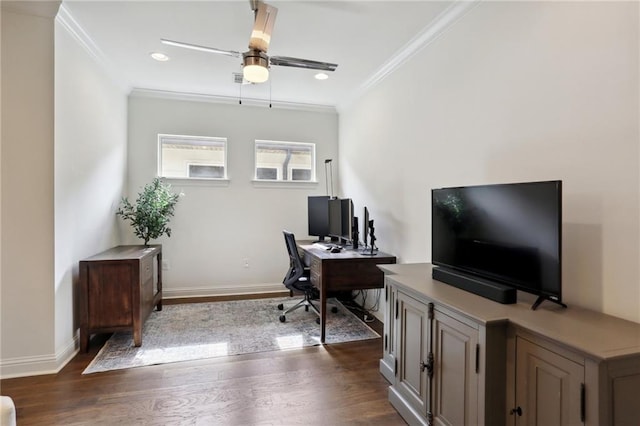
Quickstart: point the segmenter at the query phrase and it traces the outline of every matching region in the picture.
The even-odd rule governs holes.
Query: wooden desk
[[[320,295],[321,343],[325,343],[326,307],[327,296],[330,291],[347,290],[357,290],[384,287],[384,274],[376,265],[381,264],[392,264],[396,262],[396,257],[379,251],[376,255],[361,254],[361,250],[344,249],[339,253],[333,253],[308,241],[301,241],[297,243],[301,255],[306,265],[309,265],[311,272],[311,282],[319,289]]]

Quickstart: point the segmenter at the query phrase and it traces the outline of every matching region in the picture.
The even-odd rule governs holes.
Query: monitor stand
[[[550,300],[549,301],[560,305],[564,308],[567,308],[567,305],[561,302],[552,300],[545,296],[540,295],[531,307],[531,310],[536,310],[540,305],[540,304],[546,300]]]

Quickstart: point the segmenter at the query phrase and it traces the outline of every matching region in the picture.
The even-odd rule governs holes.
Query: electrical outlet
[[[244,268],[247,268],[247,270],[250,266],[249,262],[249,258],[244,258],[243,260],[243,264]]]
[[[163,258],[162,263],[162,270],[166,271],[170,269],[170,264],[168,260],[164,260]]]

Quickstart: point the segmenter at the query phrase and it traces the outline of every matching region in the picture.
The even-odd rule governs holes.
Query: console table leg
[[[89,335],[87,331],[81,328],[80,331],[80,350],[83,352],[88,352],[89,346]]]

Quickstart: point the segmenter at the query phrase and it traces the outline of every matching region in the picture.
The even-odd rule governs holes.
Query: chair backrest
[[[285,230],[283,232],[286,245],[289,256],[290,266],[288,271],[283,281],[283,284],[288,287],[299,280],[304,274],[304,266],[298,251],[294,234]]]

